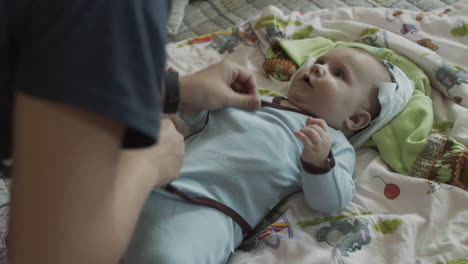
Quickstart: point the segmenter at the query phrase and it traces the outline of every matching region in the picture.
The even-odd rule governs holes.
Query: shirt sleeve
[[[102,115],[106,118],[120,122],[126,127],[123,147],[142,147],[153,143],[157,140],[159,128],[159,117],[162,110],[160,97],[166,57],[165,52],[167,15],[169,6],[168,1],[158,0],[82,0],[78,1],[62,0],[39,1],[27,0],[14,0],[15,19],[12,25],[12,34],[14,61],[14,74],[12,78],[12,87],[14,91],[76,107]]]
[[[318,174],[312,174],[308,172],[303,168],[301,174],[302,183],[305,199],[307,203],[311,208],[322,212],[329,213],[338,211],[348,205],[355,193],[355,185],[352,177],[355,165],[355,151],[352,146],[342,134],[336,136],[332,135],[334,141],[332,145],[332,151],[335,162],[334,167],[326,173]]]

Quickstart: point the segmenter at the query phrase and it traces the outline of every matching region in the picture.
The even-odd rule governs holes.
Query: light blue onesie
[[[332,151],[336,164],[329,172],[322,174],[312,174],[303,170],[300,159],[303,147],[301,142],[292,132],[304,128],[307,115],[274,107],[262,107],[257,110],[247,111],[234,108],[226,108],[222,110],[180,116],[199,131],[185,139],[186,156],[180,177],[173,182],[173,186],[191,196],[200,196],[214,199],[232,208],[244,218],[251,226],[255,226],[276,204],[289,195],[302,189],[307,203],[311,208],[324,212],[335,212],[346,206],[352,199],[355,189],[352,177],[355,164],[355,151],[342,132],[328,127],[332,140]],[[242,240],[242,232],[239,226],[228,216],[214,209],[193,204],[182,199],[171,193],[159,189],[152,192],[146,203],[123,263],[224,263]],[[272,102],[273,97],[261,97],[263,101]]]

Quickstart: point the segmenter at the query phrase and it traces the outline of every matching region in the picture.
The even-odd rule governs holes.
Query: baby
[[[358,48],[341,47],[334,49],[317,59],[313,65],[306,65],[299,69],[290,81],[287,97],[262,97],[262,107],[252,112],[228,107],[218,111],[189,114],[179,113],[180,117],[192,127],[193,131],[186,139],[186,155],[180,177],[164,189],[155,189],[147,200],[131,242],[122,263],[225,263],[244,238],[278,202],[293,193],[302,190],[306,201],[311,208],[326,213],[338,212],[350,202],[355,191],[353,176],[355,161],[355,150],[350,140],[355,140],[359,146],[370,137],[369,133],[380,127],[399,111],[392,110],[391,93],[407,87],[399,84],[410,82],[400,70],[382,62],[366,51]]]

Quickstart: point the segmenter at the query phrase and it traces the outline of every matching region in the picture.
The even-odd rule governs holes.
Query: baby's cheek
[[[354,99],[349,95],[344,93],[345,92],[337,92],[337,93],[334,97],[334,103],[343,107],[344,108],[349,105],[352,104]],[[341,93],[343,94],[340,94]]]
[[[347,108],[347,107],[350,103],[351,98],[347,95],[341,91],[339,91],[332,89],[327,89],[323,91],[323,95],[322,97],[323,103],[327,105],[327,108],[332,109],[339,108],[337,109],[342,109]]]

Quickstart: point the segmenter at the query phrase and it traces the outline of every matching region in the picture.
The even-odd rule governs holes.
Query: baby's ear
[[[345,121],[345,127],[350,131],[357,131],[362,129],[368,126],[372,119],[371,115],[368,111],[364,110],[360,109],[362,110],[359,110],[347,119]]]

